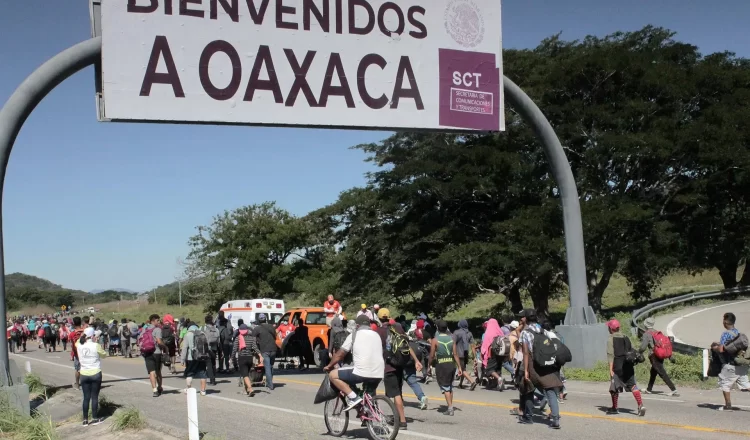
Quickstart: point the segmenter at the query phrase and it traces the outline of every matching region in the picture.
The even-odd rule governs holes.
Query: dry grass
[[[652,297],[654,299],[667,295],[672,295],[697,291],[704,291],[722,288],[723,285],[717,271],[711,270],[694,276],[684,272],[676,272],[665,277],[660,286],[654,293]],[[505,297],[495,294],[479,294],[475,300],[456,311],[447,315],[445,319],[454,320],[487,316],[490,311],[501,305]],[[603,297],[603,305],[605,309],[635,307],[636,303],[630,296],[631,289],[623,277],[615,275],[612,279]],[[557,298],[550,301],[550,313],[565,313],[569,303],[567,290]],[[531,299],[526,296],[523,299],[525,306],[532,306]],[[742,272],[742,266],[738,271],[738,279]]]

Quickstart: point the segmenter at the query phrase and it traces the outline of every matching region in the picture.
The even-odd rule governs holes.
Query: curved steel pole
[[[552,173],[560,194],[564,219],[564,229],[570,296],[570,307],[566,316],[565,325],[580,325],[596,323],[596,316],[588,303],[588,296],[586,276],[584,246],[579,197],[574,177],[569,163],[559,140],[552,126],[539,108],[524,91],[511,80],[504,76],[503,82],[506,99],[531,127],[542,144],[551,167]]]
[[[75,73],[90,65],[94,64],[100,60],[101,52],[101,37],[96,37],[80,43],[61,52],[36,69],[14,92],[0,111],[0,315],[5,323],[7,311],[6,307],[4,257],[3,248],[2,219],[2,194],[4,187],[4,181],[11,151],[17,136],[27,118],[43,98],[60,83]],[[0,361],[7,370],[3,372],[7,378],[9,365],[8,350],[8,344],[3,342],[0,346]],[[0,385],[5,381],[0,378]]]

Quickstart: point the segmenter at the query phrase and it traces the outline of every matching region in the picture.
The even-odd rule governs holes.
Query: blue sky
[[[119,287],[142,290],[173,281],[179,270],[175,259],[188,253],[187,240],[197,225],[210,223],[212,216],[223,211],[271,199],[298,216],[334,201],[342,190],[365,183],[364,173],[372,169],[361,152],[347,149],[354,144],[382,139],[387,133],[360,131],[99,123],[95,115],[93,69],[89,68],[61,84],[44,100],[27,121],[15,145],[8,170],[3,200],[6,273],[22,272],[39,276],[71,288],[86,290]],[[746,21],[750,14],[750,0],[723,0],[713,5],[706,0],[507,0],[503,2],[503,38],[505,48],[532,48],[543,38],[562,31],[565,39],[580,38],[588,34],[603,35],[618,30],[635,30],[649,23],[678,31],[678,39],[698,45],[704,53],[727,50],[750,57],[750,38]],[[86,0],[5,0],[0,15],[0,102],[4,103],[20,82],[41,63],[64,49],[90,36],[88,9]]]

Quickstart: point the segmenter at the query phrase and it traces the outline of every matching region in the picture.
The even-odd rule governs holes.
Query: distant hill
[[[7,274],[5,278],[6,289],[25,288],[30,288],[42,291],[61,291],[63,290],[68,291],[86,293],[81,291],[73,289],[67,289],[60,285],[44,279],[31,275],[20,273],[14,273],[10,274]]]
[[[90,291],[89,293],[93,294],[97,294],[108,291],[113,291],[117,292],[133,294],[138,292],[129,289],[121,288],[109,288],[107,289],[98,289]]]

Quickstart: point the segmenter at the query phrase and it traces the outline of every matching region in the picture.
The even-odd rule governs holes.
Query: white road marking
[[[677,338],[674,334],[673,329],[676,324],[684,318],[688,318],[699,313],[718,308],[731,306],[744,303],[750,302],[750,299],[741,301],[723,304],[718,305],[698,310],[679,317],[674,319],[668,324],[666,329],[666,333],[668,337],[673,337],[675,342],[684,343],[683,341]]]
[[[239,403],[245,405],[270,410],[319,419],[325,418],[322,414],[316,414],[268,405],[209,394],[200,398],[209,398],[227,401],[235,404]],[[457,440],[454,439],[416,432],[411,430],[406,431],[399,431],[399,435],[403,435],[435,440]],[[74,367],[22,355],[15,355],[18,357],[51,365],[57,367],[61,367],[73,370]],[[134,380],[130,378],[102,372],[102,375],[108,377],[120,380],[126,380],[133,383],[144,384],[151,387],[150,381]],[[164,389],[181,391],[184,388],[163,385]]]
[[[642,399],[645,400],[660,401],[674,403],[685,403],[685,400],[669,399],[663,398],[647,397],[650,395],[642,394]],[[581,394],[591,395],[604,396],[610,396],[610,393],[596,393],[579,391],[575,391],[567,390],[568,393]]]

